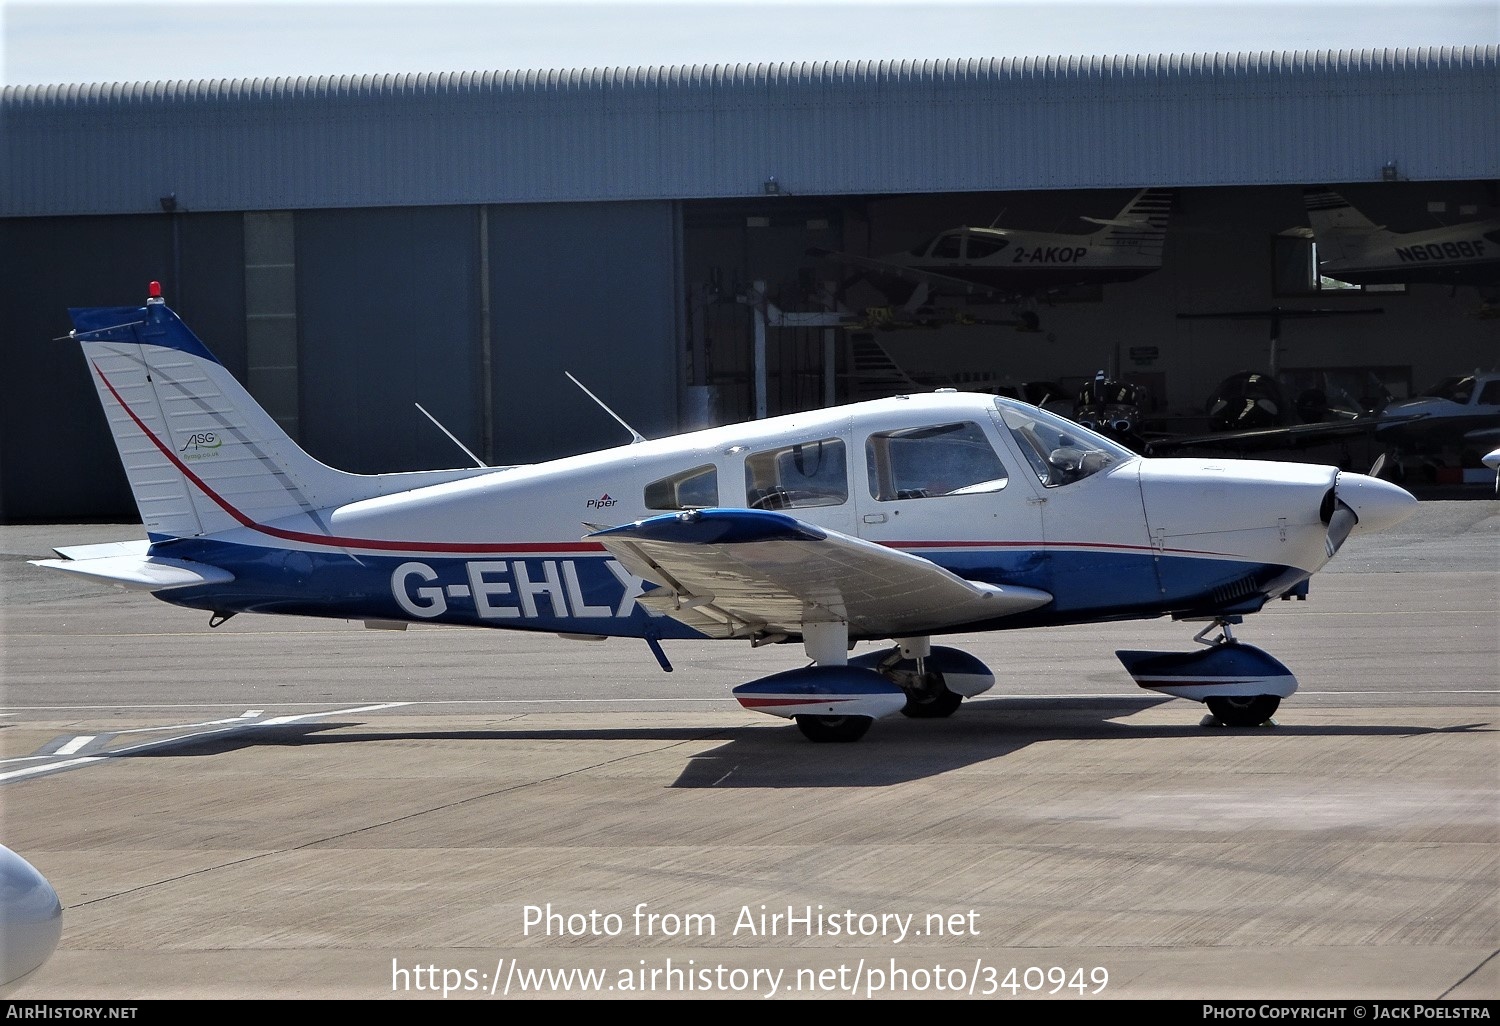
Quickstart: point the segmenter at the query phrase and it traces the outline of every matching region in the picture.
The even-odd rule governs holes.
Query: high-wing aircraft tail
[[[1342,267],[1345,261],[1358,260],[1375,241],[1389,237],[1391,233],[1382,226],[1376,224],[1334,190],[1322,186],[1304,190],[1304,202],[1313,236],[1320,252],[1320,263],[1335,267]]]
[[[308,533],[326,533],[318,511],[400,490],[491,471],[484,468],[381,475],[355,475],[327,467],[303,451],[163,301],[156,282],[144,307],[75,308],[69,311],[76,329],[69,336],[80,343],[151,543],[273,523]],[[118,584],[156,591],[222,581],[224,573],[212,567],[179,564],[123,547],[117,551],[58,552],[64,558],[47,564]]]
[[[1451,286],[1470,285],[1493,290],[1500,281],[1500,260],[1496,244],[1500,237],[1500,219],[1466,221],[1400,232],[1375,223],[1327,185],[1304,189],[1304,202],[1317,251],[1319,273],[1347,283],[1362,285],[1439,283]]]
[[[1323,243],[1325,236],[1341,231],[1372,232],[1383,231],[1382,226],[1377,225],[1334,190],[1325,186],[1304,189],[1304,203],[1314,235]]]

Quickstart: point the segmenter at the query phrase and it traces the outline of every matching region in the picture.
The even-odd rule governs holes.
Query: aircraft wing
[[[1052,595],[1036,589],[968,581],[921,557],[805,523],[783,513],[742,509],[709,509],[672,513],[590,534],[631,572],[659,586],[637,600],[714,638],[749,637],[761,633],[800,634],[804,623],[847,621],[851,636],[884,637],[926,633],[1026,611],[1051,602]]]
[[[1192,436],[1152,436],[1147,439],[1150,455],[1166,455],[1192,448],[1216,448],[1249,451],[1292,448],[1365,435],[1380,435],[1398,424],[1406,424],[1422,418],[1418,415],[1399,418],[1364,416],[1342,421],[1320,422],[1234,431],[1224,431]]]
[[[958,277],[912,267],[884,260],[842,252],[816,248],[807,250],[807,255],[836,262],[875,274],[898,278],[917,284],[926,284],[945,293],[959,293],[1009,298],[1016,296],[1016,292],[997,289]]]

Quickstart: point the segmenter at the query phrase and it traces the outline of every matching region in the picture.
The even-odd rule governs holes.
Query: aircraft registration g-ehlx
[[[239,612],[335,617],[382,624],[435,623],[644,639],[667,670],[663,641],[690,637],[802,645],[807,663],[733,689],[745,708],[793,719],[813,741],[855,740],[882,716],[942,717],[993,685],[995,675],[973,655],[931,642],[947,634],[1164,617],[1205,623],[1191,653],[1118,652],[1139,686],[1206,704],[1222,724],[1245,727],[1265,721],[1298,684],[1285,665],[1234,638],[1230,628],[1274,598],[1305,597],[1309,579],[1351,534],[1390,527],[1415,511],[1415,498],[1394,484],[1330,467],[1250,461],[1146,458],[1059,416],[1006,397],[939,390],[710,429],[529,465],[364,476],[333,470],[303,453],[162,301],[155,283],[146,307],[73,309],[70,313],[149,535],[139,542],[65,548],[41,565],[148,592],[172,604],[209,611],[212,626]]]

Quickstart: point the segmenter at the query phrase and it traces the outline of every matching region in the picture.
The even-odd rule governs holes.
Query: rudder
[[[73,338],[80,342],[145,527],[152,537],[190,537],[277,519],[360,497],[359,477],[326,467],[303,452],[161,299],[154,287],[146,306],[72,309]]]

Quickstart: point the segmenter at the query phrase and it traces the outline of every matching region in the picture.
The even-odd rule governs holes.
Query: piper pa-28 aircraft
[[[1319,465],[1143,457],[1062,417],[1006,397],[941,390],[721,427],[531,465],[364,476],[335,471],[304,454],[162,301],[155,283],[146,307],[74,309],[71,316],[148,532],[142,542],[63,548],[45,566],[152,593],[167,602],[212,613],[211,627],[242,611],[332,617],[380,623],[443,623],[644,640],[668,671],[663,641],[686,638],[800,644],[810,662],[733,689],[745,708],[791,719],[814,741],[854,741],[882,716],[942,717],[993,685],[994,673],[969,653],[931,643],[944,634],[1163,617],[1203,622],[1195,653],[1118,652],[1141,687],[1204,703],[1225,726],[1262,724],[1298,685],[1291,671],[1263,651],[1234,639],[1230,628],[1274,598],[1305,597],[1308,581],[1353,533],[1387,528],[1413,513],[1416,499],[1391,483]]]
[[[910,308],[924,303],[934,294],[988,295],[1007,300],[1030,298],[1073,285],[1131,281],[1161,268],[1172,197],[1171,190],[1149,189],[1139,191],[1113,218],[1082,217],[1099,228],[1086,233],[1052,233],[1000,227],[957,227],[942,232],[907,251],[872,257],[820,249],[809,253],[858,268],[889,294],[884,282],[903,282],[911,295],[903,303]]]

